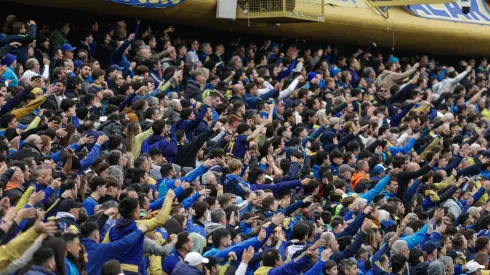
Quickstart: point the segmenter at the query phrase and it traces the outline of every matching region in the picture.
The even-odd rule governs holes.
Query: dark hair
[[[118,260],[110,260],[103,265],[102,270],[102,275],[117,275],[121,273],[121,266]]]
[[[403,269],[407,261],[407,258],[404,256],[400,254],[394,254],[396,255],[392,255],[391,260],[392,271],[393,273],[397,273]]]
[[[175,249],[177,250],[182,248],[185,244],[189,242],[189,232],[182,232],[177,235],[177,241],[175,245]]]
[[[54,256],[54,252],[51,248],[47,247],[41,247],[34,253],[32,258],[33,262],[34,265],[41,266],[45,266],[47,262],[53,258]]]
[[[139,204],[139,203],[138,199],[134,198],[125,198],[119,203],[118,210],[120,215],[124,218],[131,218],[134,211],[138,208]]]
[[[227,237],[231,235],[230,234],[228,230],[224,228],[220,228],[213,232],[212,237],[212,242],[214,247],[217,248],[218,248],[220,243],[222,239]]]
[[[294,224],[293,230],[292,239],[297,239],[301,241],[306,239],[307,238],[310,231],[310,226],[305,222],[298,222],[295,226]]]
[[[153,131],[155,135],[161,135],[166,126],[166,122],[163,120],[158,120],[154,122],[153,121],[152,127],[151,125]]]
[[[87,238],[91,236],[94,232],[99,230],[97,223],[93,222],[87,222],[81,225],[81,233],[84,238]]]
[[[281,259],[281,256],[278,250],[274,248],[273,248],[266,250],[263,255],[262,261],[264,266],[271,267],[273,267],[277,261]]]
[[[92,192],[93,192],[97,191],[97,188],[106,184],[104,179],[98,176],[91,178],[89,182],[89,186]]]

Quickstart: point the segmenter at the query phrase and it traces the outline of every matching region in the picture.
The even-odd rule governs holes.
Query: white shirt
[[[48,65],[44,65],[44,70],[42,75],[31,70],[28,70],[24,72],[21,79],[30,79],[34,76],[40,76],[45,80],[47,80],[49,77],[49,67]]]

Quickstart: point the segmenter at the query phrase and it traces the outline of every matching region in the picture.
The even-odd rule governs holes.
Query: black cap
[[[66,199],[62,201],[59,207],[59,212],[69,212],[71,208],[72,209],[77,208],[82,208],[83,206],[83,204],[72,199]]]

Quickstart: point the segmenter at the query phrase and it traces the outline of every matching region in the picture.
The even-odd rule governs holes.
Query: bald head
[[[415,171],[420,169],[420,168],[419,164],[412,162],[410,162],[407,167],[407,171]]]
[[[241,84],[238,84],[234,85],[233,89],[233,93],[236,95],[243,96],[245,93],[245,89],[243,85]]]

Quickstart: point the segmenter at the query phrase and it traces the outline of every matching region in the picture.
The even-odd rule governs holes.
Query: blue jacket
[[[247,193],[251,191],[251,187],[249,183],[243,181],[241,177],[237,175],[231,174],[227,174],[225,178],[225,180],[224,189],[225,193],[230,193],[235,194],[239,196],[243,196],[247,194]]]
[[[389,150],[392,156],[394,156],[398,154],[398,153],[402,153],[404,155],[411,151],[415,143],[416,139],[414,138],[410,138],[406,144],[402,147],[393,146],[389,146]]]
[[[177,263],[182,262],[183,262],[184,258],[181,254],[174,249],[171,254],[166,257],[162,264],[162,271],[163,271],[167,274],[172,274],[172,272],[174,269]]]
[[[86,210],[88,216],[92,216],[94,214],[94,210],[98,203],[96,200],[91,197],[87,197],[83,202],[83,206]]]
[[[41,266],[32,266],[30,270],[29,271],[24,274],[26,275],[55,275],[55,273]]]
[[[67,275],[79,275],[79,272],[76,266],[76,265],[66,258],[65,257],[66,274]]]
[[[382,268],[380,261],[381,258],[383,254],[384,254],[388,251],[389,247],[388,244],[385,244],[382,248],[377,251],[372,258],[371,261],[374,273],[374,275],[387,274],[388,272]]]
[[[12,42],[17,42],[21,43],[21,46],[17,48],[11,49],[9,52],[17,57],[17,63],[23,64],[27,61],[28,57],[28,52],[29,44],[33,42],[36,36],[37,28],[35,24],[29,26],[26,34],[15,34],[9,35],[4,39],[0,41],[0,48]]]
[[[148,153],[150,149],[154,148],[158,148],[162,151],[162,155],[167,159],[170,164],[173,158],[177,155],[178,147],[175,132],[171,131],[169,135],[171,140],[169,141],[164,137],[160,135],[154,134],[152,135],[142,143],[141,149],[141,153]]]
[[[334,254],[329,258],[337,263],[344,259],[347,259],[354,256],[361,246],[363,242],[365,237],[365,233],[361,230],[355,239],[349,247],[344,251],[340,252],[340,251]]]
[[[79,241],[85,246],[86,251],[88,255],[88,262],[86,265],[88,275],[89,274],[101,274],[102,267],[104,263],[110,260],[115,259],[120,256],[128,250],[131,250],[131,247],[141,239],[143,239],[143,232],[138,229],[119,240],[114,242],[99,244],[97,244],[93,239],[83,238]]]
[[[203,254],[204,257],[212,256],[216,257],[218,262],[226,262],[228,259],[228,254],[234,251],[238,259],[241,259],[242,254],[245,249],[251,246],[257,251],[264,245],[266,240],[269,238],[273,231],[276,226],[272,222],[266,229],[265,227],[266,233],[266,237],[263,242],[259,241],[257,237],[251,238],[247,240],[220,250],[214,247],[210,250]]]
[[[192,140],[194,130],[197,128],[203,119],[207,112],[208,107],[207,105],[203,105],[199,110],[198,114],[196,115],[194,119],[190,121],[188,120],[184,120],[182,119],[178,121],[177,122],[175,126],[176,130],[182,130],[186,133],[185,134],[188,141]]]
[[[130,66],[130,62],[126,56],[124,54],[125,50],[130,46],[130,42],[127,40],[125,40],[124,43],[113,52],[111,57],[112,61],[112,63],[124,68],[124,70],[128,70]]]
[[[121,254],[114,258],[122,264],[126,264],[131,265],[138,266],[142,263],[143,253],[143,247],[144,239],[142,234],[140,238],[136,239],[133,243],[132,249],[126,250]],[[110,228],[108,232],[110,241],[115,242],[124,238],[128,235],[132,233],[137,230],[137,226],[134,219],[118,219],[113,227]]]
[[[408,246],[408,249],[411,249],[415,247],[420,244],[428,230],[429,223],[427,222],[420,230],[413,234],[413,235],[401,238],[399,239],[406,241]]]
[[[183,190],[184,189],[181,187],[175,188],[175,186],[176,179],[162,178],[155,183],[157,187],[159,194],[158,198],[165,197],[169,189],[175,189],[176,197],[178,197],[182,194]],[[178,179],[182,182],[190,182],[194,181],[197,177],[201,176],[206,170],[207,169],[203,166],[205,165],[200,165],[200,166],[190,172],[185,176]],[[178,188],[183,189],[179,191],[176,189],[180,189]],[[181,194],[179,196],[178,192]]]
[[[374,188],[369,190],[367,193],[361,194],[360,193],[359,197],[365,199],[369,205],[374,199],[374,197],[382,192],[386,186],[390,181],[390,177],[391,176],[387,175],[381,179],[375,186]]]
[[[289,262],[277,268],[274,268],[265,266],[261,266],[257,271],[258,274],[277,275],[293,275],[300,274],[303,269],[307,266],[309,266],[311,262],[311,258],[306,256],[305,251],[298,256],[293,259]],[[310,270],[303,274],[310,275],[322,274],[321,271],[325,265],[326,264],[319,259],[316,265]],[[268,269],[267,273],[262,272],[267,270]]]
[[[188,265],[183,262],[179,261],[179,263],[178,261],[173,269],[172,273],[166,273],[169,275],[203,275],[203,272],[196,267]]]
[[[96,143],[89,153],[84,159],[80,160],[80,168],[78,172],[79,175],[83,174],[85,170],[91,166],[96,160],[100,152],[101,145],[97,143]]]
[[[254,96],[248,93],[245,94],[243,98],[245,104],[247,109],[257,109],[258,105],[261,101],[266,100],[274,96],[276,90],[272,89],[267,92],[263,94],[260,96]]]
[[[10,66],[8,66],[7,69],[2,76],[4,81],[11,80],[9,87],[17,87],[18,85],[18,78],[16,74],[15,73],[14,69]]]
[[[274,184],[257,184],[253,183],[249,185],[252,191],[269,189],[275,192],[282,190],[292,189],[302,185],[300,180],[293,180],[291,181],[286,181]]]

